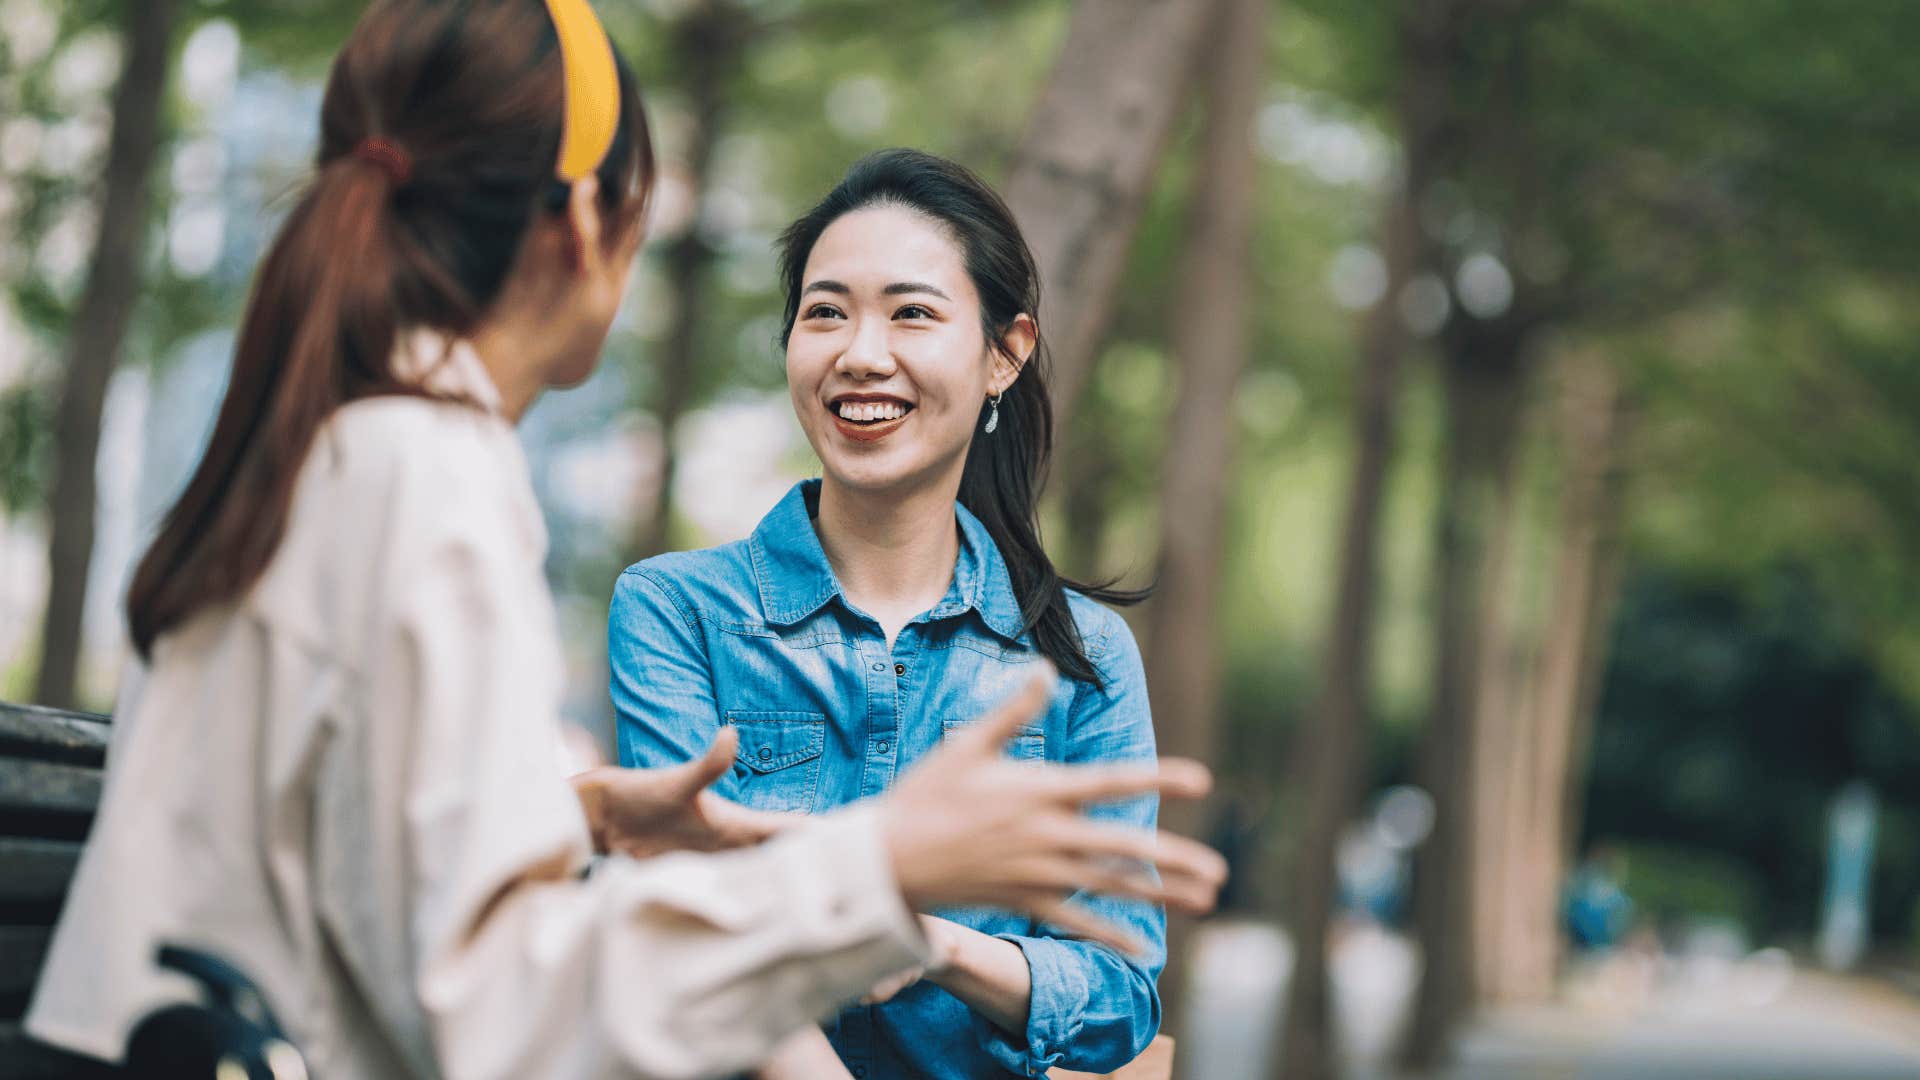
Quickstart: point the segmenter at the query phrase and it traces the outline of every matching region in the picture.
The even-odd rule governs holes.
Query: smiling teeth
[[[841,402],[838,407],[838,415],[843,419],[856,422],[867,422],[891,420],[903,417],[907,411],[907,407],[897,402]]]

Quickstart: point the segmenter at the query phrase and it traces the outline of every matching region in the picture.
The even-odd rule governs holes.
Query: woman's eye
[[[934,317],[930,309],[918,304],[911,304],[904,306],[895,312],[894,319],[930,319]]]
[[[805,315],[805,319],[828,318],[843,318],[842,312],[830,304],[820,303],[808,308]]]

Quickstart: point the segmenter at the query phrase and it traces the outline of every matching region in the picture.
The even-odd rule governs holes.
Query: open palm
[[[731,767],[739,735],[730,727],[723,727],[703,757],[678,766],[654,769],[632,769],[610,766],[593,769],[575,779],[591,806],[590,818],[595,824],[597,849],[639,858],[675,851],[714,851],[753,845],[799,822],[800,816],[747,809],[705,789]]]

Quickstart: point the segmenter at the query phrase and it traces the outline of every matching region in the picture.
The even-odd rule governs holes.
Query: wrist
[[[882,847],[894,877],[896,887],[908,911],[916,913],[929,904],[923,889],[911,845],[903,835],[902,815],[897,812],[890,797],[879,802],[876,810]],[[924,931],[927,916],[919,916]]]
[[[974,933],[965,927],[945,919],[921,914],[919,918],[922,933],[929,947],[929,958],[924,967],[925,976],[931,979],[944,974],[958,973],[964,970],[968,953],[966,946],[968,936]]]

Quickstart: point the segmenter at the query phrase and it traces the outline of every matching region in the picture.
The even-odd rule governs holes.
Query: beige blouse
[[[26,1024],[34,1036],[112,1061],[140,1016],[191,991],[150,963],[159,941],[208,948],[239,964],[258,981],[322,1078],[721,1076],[764,1059],[776,1042],[924,957],[925,945],[900,897],[872,810],[858,808],[817,820],[765,846],[726,854],[604,859],[583,881],[590,837],[557,755],[562,666],[552,602],[541,569],[547,540],[521,448],[475,353],[421,336],[407,357],[437,389],[465,394],[485,409],[418,399],[380,398],[348,405],[329,422],[303,468],[285,537],[268,571],[240,604],[203,613],[159,641],[146,683],[117,719],[102,806]]]

